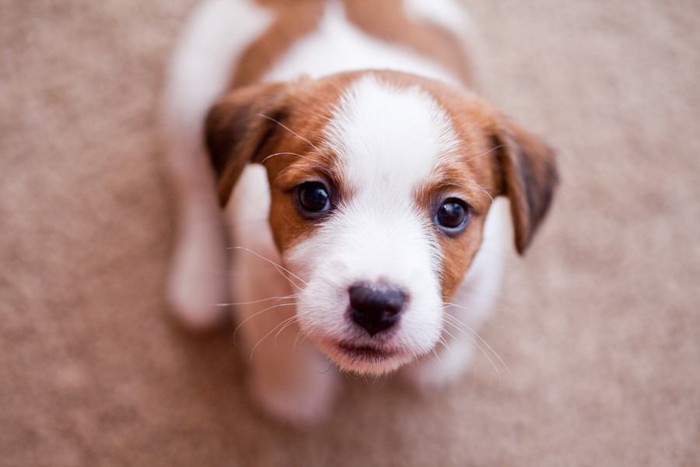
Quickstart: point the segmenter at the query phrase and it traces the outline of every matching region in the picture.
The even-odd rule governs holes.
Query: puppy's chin
[[[342,370],[357,374],[378,376],[392,372],[416,359],[417,355],[411,352],[390,346],[372,343],[364,343],[349,341],[335,341],[328,339],[315,339],[319,348]]]

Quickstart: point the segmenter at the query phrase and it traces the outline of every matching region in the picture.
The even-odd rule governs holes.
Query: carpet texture
[[[551,215],[525,258],[509,258],[509,274],[499,309],[480,334],[506,364],[485,347],[468,375],[453,388],[426,400],[390,380],[373,382],[349,377],[329,423],[307,431],[288,430],[263,420],[250,406],[241,388],[246,359],[238,357],[230,330],[196,338],[181,331],[170,321],[163,297],[164,279],[173,244],[173,197],[164,176],[154,130],[158,92],[162,87],[164,65],[193,0],[104,0],[98,1],[2,0],[0,10],[0,465],[261,466],[700,466],[700,241],[700,4],[691,0],[668,2],[642,1],[540,2],[468,0],[483,35],[482,91],[489,99],[560,148],[562,183]]]

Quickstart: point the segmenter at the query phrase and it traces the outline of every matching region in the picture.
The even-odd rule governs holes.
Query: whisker
[[[444,307],[442,308],[454,307],[467,311],[481,311],[476,309],[465,306],[460,304],[449,302],[444,302]]]
[[[472,182],[472,185],[476,187],[477,190],[483,193],[490,199],[493,204],[494,200],[493,196],[489,193],[487,189],[481,185],[475,182]]]
[[[485,339],[482,338],[478,332],[455,317],[448,314],[445,314],[446,321],[454,327],[467,335],[466,330],[480,341],[497,359],[502,366],[511,374],[511,370],[502,358]],[[472,341],[483,351],[480,344],[472,337]]]
[[[261,161],[259,162],[264,165],[265,165],[265,161],[266,162],[274,157],[281,156],[295,156],[300,157],[303,159],[307,159],[308,161],[308,157],[300,155],[295,152],[288,152],[284,151],[286,152],[277,152],[266,157]]]
[[[261,303],[267,301],[274,300],[289,299],[293,299],[298,298],[298,294],[290,294],[292,295],[282,296],[269,297],[257,300],[251,301],[236,302],[222,303],[217,304],[216,306],[230,306],[249,305]]]
[[[446,335],[454,339],[457,339],[457,337],[445,328],[443,331]],[[449,348],[447,340],[444,337],[442,338],[446,348]],[[452,323],[448,323],[448,324],[452,324],[454,326]]]
[[[472,156],[464,162],[469,162],[471,161],[487,155],[494,151],[495,151],[504,147],[503,143],[500,145],[496,146],[486,151]]]
[[[449,343],[447,339],[441,334],[440,338],[439,338],[438,342],[443,348],[448,349],[449,349]],[[445,329],[443,329],[443,332],[449,335],[452,335]]]
[[[286,319],[286,324],[279,329],[275,335],[274,340],[276,345],[278,338],[283,331],[288,328],[298,320],[296,320],[297,316],[295,315],[289,318],[295,318],[293,319]]]
[[[305,281],[295,274],[286,268],[272,260],[246,247],[239,246],[227,247],[232,250],[236,249],[245,251],[252,254],[257,257],[267,262],[272,265],[285,277],[287,277],[281,272],[285,272],[295,278],[301,282],[305,285],[308,285],[306,281]],[[298,290],[302,290],[299,286],[292,281],[287,278],[291,284],[295,286]]]
[[[452,307],[456,308],[470,312],[482,312],[485,310],[482,308],[469,307],[464,305],[449,302],[445,302],[443,307],[445,310]],[[506,312],[510,312],[511,310],[501,307],[495,307],[489,306],[489,310],[493,310],[493,311],[502,313]]]
[[[333,166],[330,162],[325,165],[307,157],[303,157],[308,163],[304,165],[295,164],[289,165],[278,172],[274,180],[278,180],[286,176],[291,171],[301,168],[319,173],[331,178],[337,178],[341,177],[337,168]]]
[[[250,316],[249,316],[240,323],[238,325],[235,329],[233,335],[235,339],[238,332],[242,326],[252,319],[264,313],[273,309],[282,307],[287,306],[292,306],[296,305],[296,302],[292,302],[290,303],[286,303],[276,304],[256,312]]]
[[[317,147],[306,138],[300,135],[282,123],[278,121],[273,118],[263,114],[257,114],[259,117],[264,118],[277,124],[298,138],[307,143],[313,148],[317,150],[319,153],[323,153]]]
[[[279,327],[284,326],[291,320],[297,319],[295,315],[282,321],[275,326],[267,333],[263,337],[257,341],[255,345],[252,347],[250,355],[250,360],[253,360],[254,353],[258,346],[278,329]]]
[[[503,367],[511,374],[511,370],[499,354],[487,341],[480,336],[480,334],[470,327],[465,325],[467,330],[469,331],[486,346],[489,350],[498,360]]]
[[[480,344],[479,342],[474,339],[471,335],[467,334],[464,330],[460,328],[454,323],[448,321],[447,324],[449,324],[462,333],[471,340],[471,341],[487,359],[491,365],[498,376],[500,376],[500,371],[492,358]],[[445,329],[444,331],[451,336],[456,339],[456,337],[450,333]]]
[[[433,352],[432,353],[438,361],[439,362],[441,362],[441,359],[439,353],[434,347],[431,352]],[[442,341],[443,345],[446,345],[446,342],[444,341]]]

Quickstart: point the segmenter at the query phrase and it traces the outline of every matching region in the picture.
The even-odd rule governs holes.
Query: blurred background
[[[349,377],[330,421],[314,429],[295,432],[268,422],[251,409],[240,384],[245,366],[236,353],[230,330],[195,338],[180,331],[169,319],[163,297],[164,279],[173,242],[173,196],[164,178],[154,127],[165,62],[194,0],[103,0],[96,2],[45,0],[0,0],[0,466],[38,465],[445,466],[700,465],[700,64],[700,4],[696,1],[575,1],[465,0],[482,32],[481,92],[496,104],[560,148],[562,182],[552,213],[526,257],[509,259],[509,273],[499,309],[480,334],[507,364],[480,352],[468,376],[447,392],[423,399],[390,379],[374,382]]]

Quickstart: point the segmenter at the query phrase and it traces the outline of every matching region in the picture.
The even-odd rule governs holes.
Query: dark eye
[[[470,217],[469,206],[463,201],[456,198],[448,198],[441,203],[435,216],[435,221],[438,226],[448,233],[453,234],[459,233],[465,229]]]
[[[330,197],[327,189],[323,183],[319,182],[306,182],[298,186],[297,191],[298,204],[304,214],[316,215],[330,211]]]

